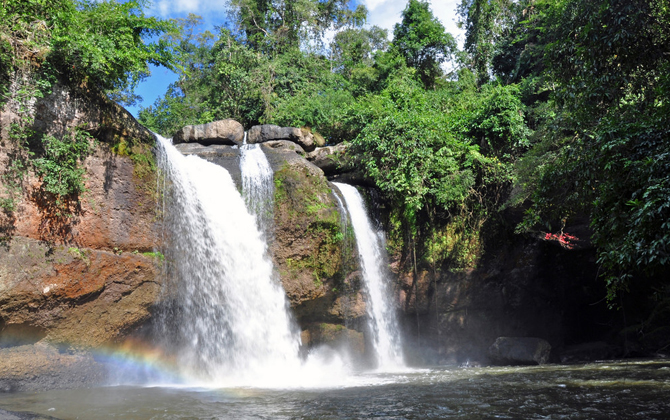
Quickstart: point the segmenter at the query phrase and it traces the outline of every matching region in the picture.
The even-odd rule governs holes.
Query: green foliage
[[[663,277],[670,265],[668,255],[670,240],[669,210],[667,200],[670,182],[668,175],[668,104],[670,100],[670,85],[668,74],[670,67],[670,11],[665,3],[653,0],[632,2],[613,0],[586,1],[571,0],[556,2],[540,2],[537,15],[527,25],[535,25],[544,45],[547,77],[554,83],[554,116],[546,119],[544,129],[549,135],[533,147],[522,161],[522,168],[532,168],[523,175],[533,203],[525,222],[526,228],[538,223],[560,225],[573,213],[582,212],[589,214],[603,274],[607,280],[610,303],[622,291],[626,291],[635,279]]]
[[[469,53],[469,64],[477,76],[478,85],[482,85],[489,81],[489,73],[492,59],[496,49],[496,44],[499,40],[500,36],[506,32],[512,24],[515,9],[522,7],[529,1],[516,2],[509,0],[462,0],[458,10],[461,19],[460,24],[465,27],[466,35],[464,46],[465,51]]]
[[[355,28],[347,28],[335,34],[331,47],[332,61],[333,70],[343,75],[348,79],[353,78],[356,71],[369,68],[374,62],[374,53],[385,50],[388,46],[387,31],[374,25],[371,29]]]
[[[350,10],[349,5],[350,0],[299,0],[276,2],[265,0],[232,0],[233,12],[234,17],[241,29],[243,37],[251,48],[271,55],[296,49],[311,41],[320,42],[324,32],[332,26],[339,27],[349,24],[362,24],[368,14],[364,6],[359,6],[354,10]]]
[[[540,229],[558,232],[573,215],[588,215],[611,297],[640,277],[659,278],[668,272],[668,143],[670,75],[670,9],[664,0],[463,0],[458,10],[466,33],[465,51],[456,53],[453,39],[432,15],[426,1],[409,0],[390,44],[381,28],[363,28],[365,9],[348,10],[346,1],[271,2],[256,0],[237,0],[232,3],[240,34],[227,31],[197,39],[190,35],[197,19],[181,22],[182,32],[173,36],[184,76],[152,107],[142,111],[141,120],[155,130],[168,135],[183,125],[233,117],[248,125],[267,123],[311,128],[324,135],[328,143],[350,142],[348,165],[362,170],[383,191],[383,199],[391,204],[389,244],[394,252],[418,251],[420,263],[436,268],[445,263],[460,268],[474,266],[483,249],[481,237],[485,222],[498,217],[501,204],[525,206],[526,216],[517,231]],[[325,27],[337,30],[329,50],[324,50],[319,38]],[[459,62],[449,78],[444,77],[440,66],[457,55]],[[310,209],[315,214],[322,210],[316,202]]]
[[[405,59],[407,66],[417,69],[417,75],[427,89],[434,88],[436,79],[443,74],[440,65],[457,49],[454,37],[445,32],[444,28],[437,18],[435,18],[429,8],[429,2],[418,0],[410,0],[402,13],[402,22],[394,26],[394,46]]]
[[[81,130],[77,130],[71,135],[60,138],[48,135],[43,138],[42,143],[44,149],[42,155],[32,161],[36,174],[41,178],[43,190],[57,197],[75,196],[85,190],[83,178],[85,171],[79,164],[80,160],[84,158],[91,148],[91,138],[89,134]]]
[[[159,34],[173,28],[169,22],[150,17],[145,17],[142,11],[142,4],[134,0],[119,2],[113,0],[97,2],[86,0],[77,2],[63,2],[63,7],[56,16],[48,61],[58,70],[61,75],[78,84],[95,86],[117,97],[133,87],[149,74],[148,64],[160,65],[172,68],[172,59],[167,44],[162,42],[154,43],[146,43],[142,40]]]
[[[165,256],[161,252],[157,251],[153,252],[143,252],[142,255],[146,257],[153,258],[161,262],[162,262],[165,260]]]

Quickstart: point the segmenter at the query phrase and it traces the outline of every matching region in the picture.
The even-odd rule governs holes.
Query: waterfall
[[[353,186],[339,183],[333,183],[341,192],[349,212],[356,239],[364,282],[366,286],[368,297],[366,304],[373,344],[377,357],[378,369],[383,371],[404,368],[398,324],[394,307],[392,303],[390,291],[385,277],[385,252],[379,235],[373,228],[368,216],[361,196]]]
[[[259,144],[245,144],[241,146],[240,167],[242,178],[242,185],[243,193],[247,207],[256,217],[258,227],[265,235],[268,240],[272,238],[273,234],[274,180],[272,170],[266,157]]]
[[[193,155],[183,156],[169,141],[157,135],[157,151],[159,166],[166,181],[163,213],[166,247],[167,278],[163,300],[167,302],[159,332],[163,346],[173,353],[181,374],[193,379],[219,386],[229,385],[272,384],[287,377],[300,366],[299,352],[300,338],[292,321],[284,291],[277,279],[273,278],[273,265],[267,255],[267,246],[253,216],[248,211],[228,172],[223,168]]]

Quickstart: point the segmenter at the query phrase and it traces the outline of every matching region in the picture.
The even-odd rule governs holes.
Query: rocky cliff
[[[12,100],[5,105],[1,114],[0,189],[3,204],[0,220],[0,342],[3,346],[41,341],[64,345],[89,347],[115,343],[147,319],[160,287],[160,261],[155,255],[157,229],[155,175],[151,151],[153,136],[122,108],[97,95],[56,85],[48,95],[20,108]],[[76,130],[90,134],[90,149],[79,165],[83,174],[84,190],[77,194],[58,196],[44,189],[44,176],[36,173],[34,163],[43,153],[40,141],[45,136],[67,139]]]

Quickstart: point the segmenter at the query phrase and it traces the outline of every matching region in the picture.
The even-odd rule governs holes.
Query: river
[[[242,388],[205,389],[201,388],[120,386],[72,390],[56,390],[40,393],[21,393],[0,395],[0,408],[15,411],[27,411],[62,419],[131,419],[135,420],[184,419],[434,419],[670,419],[670,360],[646,360],[642,361],[604,362],[581,365],[553,365],[518,367],[454,367],[410,370],[404,373],[383,374],[363,373],[351,376],[348,382],[335,387],[278,389]]]

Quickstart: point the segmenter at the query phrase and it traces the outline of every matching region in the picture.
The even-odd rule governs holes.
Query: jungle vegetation
[[[460,268],[475,266],[481,251],[484,224],[501,219],[505,208],[523,209],[523,221],[511,227],[519,234],[545,234],[570,246],[568,227],[573,217],[587,217],[601,272],[611,303],[626,290],[642,285],[667,300],[670,255],[670,5],[664,0],[462,0],[457,12],[466,37],[462,51],[433,14],[426,0],[409,0],[393,33],[366,24],[367,10],[349,0],[230,0],[230,23],[211,32],[200,30],[200,17],[163,21],[144,16],[141,1],[0,0],[0,96],[7,98],[13,75],[28,67],[43,75],[43,85],[53,78],[94,87],[125,104],[133,100],[133,87],[147,74],[149,62],[173,69],[181,76],[156,102],[140,111],[140,122],[167,137],[183,126],[232,117],[247,126],[262,123],[308,127],[324,136],[329,144],[349,143],[348,155],[373,180],[393,209],[390,219],[390,244],[406,254],[420,254],[419,265]],[[328,42],[325,33],[335,33]]]

